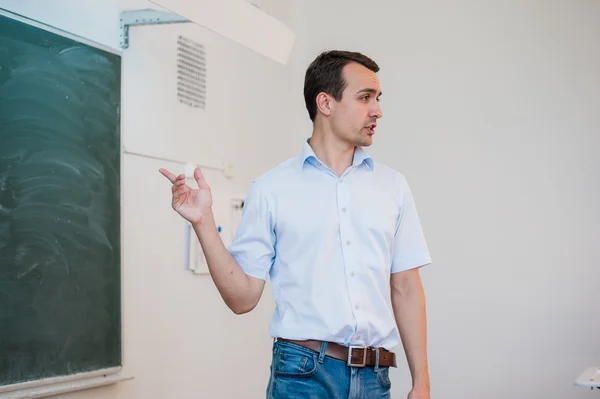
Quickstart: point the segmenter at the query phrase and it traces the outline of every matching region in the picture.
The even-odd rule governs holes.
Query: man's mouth
[[[371,125],[367,125],[365,128],[371,135],[375,134],[375,129],[377,125],[375,124],[369,124]]]

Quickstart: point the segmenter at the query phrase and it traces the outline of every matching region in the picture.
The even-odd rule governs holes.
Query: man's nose
[[[371,113],[370,117],[380,118],[383,116],[381,108],[379,102],[375,102],[375,104],[373,108],[372,106]]]

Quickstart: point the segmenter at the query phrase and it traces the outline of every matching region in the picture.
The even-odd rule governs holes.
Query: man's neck
[[[346,169],[352,165],[354,155],[355,147],[349,143],[341,141],[332,134],[328,134],[322,129],[315,128],[309,142],[310,145],[318,159],[334,171],[340,177]]]

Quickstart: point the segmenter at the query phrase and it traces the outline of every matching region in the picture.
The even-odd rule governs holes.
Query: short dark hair
[[[379,71],[379,66],[370,58],[358,52],[334,50],[321,53],[310,65],[306,72],[304,84],[304,94],[306,106],[311,120],[314,122],[317,114],[316,97],[319,93],[324,92],[329,94],[338,101],[340,101],[346,85],[342,72],[343,68],[351,62],[355,62],[364,66],[375,73]]]

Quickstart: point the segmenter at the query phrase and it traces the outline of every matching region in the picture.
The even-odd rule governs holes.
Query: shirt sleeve
[[[272,213],[272,207],[269,203],[267,195],[259,182],[254,181],[246,197],[242,210],[242,217],[231,245],[228,247],[228,251],[247,275],[263,280],[266,280],[274,261],[275,255],[275,242],[274,221]]]
[[[431,263],[431,258],[423,232],[413,196],[409,186],[405,178],[401,175],[400,182],[400,210],[396,225],[394,244],[394,249],[391,270],[392,273],[399,272],[423,266]]]

